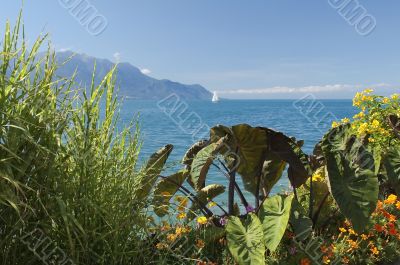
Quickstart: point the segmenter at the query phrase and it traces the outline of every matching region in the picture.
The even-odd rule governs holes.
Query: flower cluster
[[[362,137],[368,137],[368,141],[372,144],[383,148],[384,149],[390,141],[396,140],[395,136],[390,126],[387,121],[388,114],[394,114],[400,117],[400,98],[399,94],[394,94],[389,97],[378,96],[372,94],[373,90],[372,89],[368,89],[358,93],[357,92],[353,100],[353,106],[360,108],[360,112],[353,116],[352,122],[349,118],[345,118],[340,121],[341,122],[335,121],[331,124],[333,128],[342,124],[351,123],[352,129],[357,136]]]

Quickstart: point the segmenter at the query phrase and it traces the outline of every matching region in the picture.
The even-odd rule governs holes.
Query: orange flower
[[[384,227],[382,225],[376,224],[374,226],[376,231],[379,232],[380,232],[384,231]]]
[[[342,262],[345,264],[348,264],[350,260],[349,261],[349,257],[348,259],[346,256],[342,258]]]
[[[324,264],[329,264],[330,262],[330,260],[328,256],[323,256],[323,259],[322,260]]]
[[[201,249],[202,248],[204,248],[205,244],[205,242],[203,240],[199,239],[196,241],[196,246]]]
[[[378,200],[376,209],[379,210],[383,209],[383,205],[382,201]]]
[[[349,251],[356,249],[360,248],[359,247],[357,242],[353,240],[350,239],[346,241],[348,242],[350,246],[350,250]]]
[[[349,234],[354,235],[358,235],[353,229],[349,228],[349,230],[348,228]]]
[[[388,223],[389,229],[389,234],[394,236],[397,235],[397,231],[394,224],[392,223]]]
[[[311,265],[311,261],[307,258],[302,258],[300,261],[300,265]]]
[[[396,222],[396,216],[392,214],[390,214],[388,218],[389,222]]]
[[[371,247],[370,250],[372,253],[372,254],[377,255],[379,254],[379,249],[378,251],[377,247]]]
[[[400,202],[399,200],[396,204],[396,207],[399,211],[400,209]]]
[[[362,234],[361,233],[361,237],[363,240],[367,240],[368,239],[368,235]]]
[[[386,204],[394,204],[397,200],[397,196],[393,194],[390,194],[384,202]]]
[[[322,253],[326,253],[328,250],[329,249],[325,246],[323,244],[320,248]]]

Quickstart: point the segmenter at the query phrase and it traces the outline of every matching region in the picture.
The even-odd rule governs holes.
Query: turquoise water
[[[209,128],[218,124],[231,125],[246,123],[252,126],[259,126],[268,127],[283,132],[289,136],[293,136],[299,139],[303,139],[305,143],[303,149],[306,153],[311,153],[314,146],[330,126],[333,120],[353,116],[357,111],[352,105],[351,100],[302,100],[298,101],[292,100],[225,100],[215,103],[204,101],[181,101],[174,97],[160,102],[154,101],[131,100],[125,99],[121,109],[122,123],[128,123],[135,115],[140,114],[139,119],[143,144],[141,155],[143,161],[155,151],[166,144],[173,144],[174,146],[165,175],[174,171],[187,148],[196,140],[207,134]],[[224,176],[213,169],[207,183],[216,183],[227,184]],[[275,188],[274,193],[288,188],[288,179],[284,176]]]

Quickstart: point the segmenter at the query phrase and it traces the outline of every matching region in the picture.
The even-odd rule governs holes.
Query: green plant
[[[57,66],[54,54],[49,50],[43,54],[38,52],[47,36],[38,38],[29,49],[21,34],[20,18],[13,30],[7,23],[0,57],[0,260],[0,264],[41,264],[53,259],[57,262],[71,261],[75,264],[127,264],[148,262],[153,246],[147,242],[146,199],[137,200],[145,190],[140,184],[144,178],[152,179],[159,174],[151,168],[138,169],[137,164],[138,153],[140,149],[139,132],[135,119],[129,126],[118,131],[118,105],[114,87],[114,68],[99,84],[94,82],[87,88],[79,88],[73,79],[58,78],[56,74]],[[44,236],[40,239],[31,235],[38,230]],[[49,242],[52,247],[45,248]],[[37,245],[37,249],[29,247]]]

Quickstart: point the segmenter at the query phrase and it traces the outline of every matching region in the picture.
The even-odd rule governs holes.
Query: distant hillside
[[[213,97],[210,92],[200,85],[188,85],[168,80],[159,80],[148,76],[142,73],[140,69],[128,63],[119,63],[117,69],[116,76],[119,89],[119,95],[137,99],[162,99],[173,93],[177,94],[181,99],[190,100],[209,100]],[[69,62],[64,65],[57,71],[57,75],[64,77],[68,77],[72,75],[77,68],[76,81],[86,85],[90,84],[94,65],[96,61],[96,82],[99,82],[104,75],[114,66],[114,63],[106,59],[100,59],[82,54],[75,54]],[[68,50],[67,52],[58,52],[56,55],[58,62],[64,62],[74,54]]]

